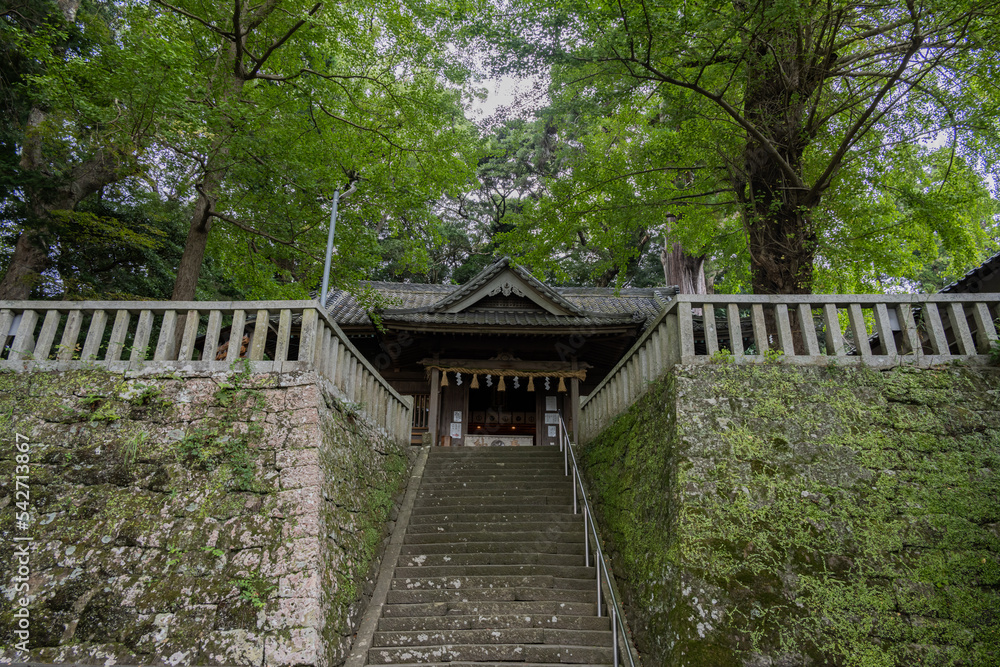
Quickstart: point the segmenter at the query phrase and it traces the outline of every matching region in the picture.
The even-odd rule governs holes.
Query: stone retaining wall
[[[842,665],[994,665],[1000,647],[1000,369],[953,366],[929,369],[799,368],[778,364],[751,365],[678,366],[582,450],[582,457],[643,664],[659,666]]]
[[[336,665],[345,659],[366,592],[370,590],[394,497],[403,489],[408,468],[407,453],[338,398],[315,373],[253,375],[248,372],[198,376],[166,375],[139,379],[97,370],[85,372],[0,374],[0,572],[4,595],[0,617],[0,662],[21,661],[192,665]],[[32,537],[29,565],[29,654],[16,651],[20,595],[17,589],[16,537]],[[29,444],[28,506],[16,506],[17,433]],[[17,524],[23,508],[31,515],[27,527]]]

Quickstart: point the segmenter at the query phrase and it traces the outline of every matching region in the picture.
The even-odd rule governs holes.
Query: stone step
[[[384,617],[379,621],[378,630],[383,632],[396,631],[461,630],[485,629],[490,630],[518,628],[545,628],[573,630],[611,631],[610,619],[606,617],[550,614],[514,614],[510,615],[492,614],[474,614],[472,615],[456,615],[425,617]]]
[[[419,492],[414,501],[421,507],[429,501],[435,501],[441,503],[459,503],[473,506],[493,503],[497,504],[512,503],[527,505],[538,505],[555,504],[572,506],[572,494],[568,491],[556,491],[544,489],[520,490],[499,489],[486,491],[473,488],[442,490]]]
[[[413,516],[422,516],[447,512],[453,512],[464,508],[477,513],[498,513],[513,512],[520,513],[543,512],[555,512],[573,515],[572,499],[558,496],[542,496],[540,502],[528,502],[522,498],[489,498],[485,497],[477,499],[449,498],[436,498],[416,499]]]
[[[563,455],[558,446],[528,446],[526,447],[432,447],[429,453],[429,458],[472,456],[488,457],[493,456],[540,456]]]
[[[572,485],[568,481],[564,483],[526,482],[494,483],[487,483],[480,485],[467,482],[458,482],[422,487],[417,494],[418,499],[437,497],[516,497],[525,498],[533,496],[561,496],[564,501],[572,498]]]
[[[397,567],[411,567],[416,568],[455,565],[460,566],[515,565],[583,566],[583,557],[578,554],[568,554],[540,553],[533,551],[521,553],[461,553],[415,554],[401,555],[397,561]]]
[[[424,603],[387,605],[383,607],[385,618],[423,617],[429,620],[434,617],[481,615],[501,615],[558,616],[562,617],[575,616],[597,617],[596,603],[540,601],[449,601]]]
[[[404,605],[425,603],[448,602],[499,602],[534,601],[596,604],[597,598],[596,590],[581,590],[546,587],[537,588],[523,587],[491,587],[493,588],[435,589],[390,589],[387,594],[387,605],[400,604]]]
[[[532,455],[486,455],[442,457],[429,457],[426,465],[432,470],[450,466],[459,467],[476,468],[484,470],[496,467],[520,467],[565,465],[566,460],[563,454],[557,451],[553,456],[550,452],[548,456]]]
[[[434,645],[540,644],[547,645],[598,646],[611,643],[610,630],[580,630],[540,627],[514,628],[501,628],[496,629],[482,628],[463,630],[440,630],[427,632],[415,631],[379,631],[375,633],[372,647],[410,647]]]
[[[582,522],[582,515],[569,512],[489,512],[485,513],[468,511],[461,508],[442,508],[442,512],[421,514],[410,518],[409,530],[419,525],[460,521],[465,522],[508,522],[512,523],[527,522],[541,522],[562,524],[577,521]]]
[[[584,534],[582,525],[561,528],[553,527],[549,530],[531,531],[511,531],[489,530],[460,532],[420,533],[407,533],[403,539],[403,544],[444,544],[486,542],[493,543],[497,542],[518,543],[534,546],[539,543],[554,542],[572,542],[579,541],[582,547]],[[500,553],[507,549],[498,549]]]
[[[502,576],[534,576],[539,575],[573,579],[596,578],[596,569],[581,564],[568,566],[562,565],[515,564],[494,564],[482,565],[454,564],[450,563],[445,565],[423,566],[396,566],[394,578],[441,577],[479,577]]]
[[[583,577],[565,577],[550,575],[507,575],[485,576],[478,575],[430,576],[405,577],[395,578],[391,581],[390,590],[457,590],[481,588],[503,589],[507,588],[550,589],[578,591],[596,591],[596,573],[593,578],[589,576]]]
[[[449,461],[429,465],[423,469],[425,475],[486,475],[515,474],[566,475],[566,462],[561,459],[549,461],[530,461],[523,463],[499,461],[484,464],[479,462]]]
[[[463,475],[457,475],[453,479],[431,480],[424,480],[420,485],[420,491],[426,491],[432,489],[445,489],[477,487],[484,489],[544,489],[548,488],[573,490],[573,481],[568,477],[558,476],[551,479],[530,479],[520,475],[513,476],[508,479],[495,480],[491,482],[484,480],[477,481],[469,479]]]
[[[565,645],[480,644],[391,647],[370,648],[368,652],[369,664],[422,664],[443,662],[453,665],[458,661],[483,662],[533,662],[545,664],[610,664],[613,658],[610,636],[608,632],[607,647]]]
[[[514,554],[531,553],[554,554],[576,554],[582,559],[585,552],[584,544],[581,538],[580,542],[572,541],[520,542],[516,543],[504,542],[464,542],[442,543],[404,543],[401,548],[401,556],[418,555],[444,554],[448,555],[472,553],[479,554]]]
[[[577,528],[582,532],[583,528],[581,517],[578,521],[544,522],[508,522],[504,521],[468,522],[447,522],[434,524],[430,523],[411,525],[408,530],[408,534],[451,534],[489,531],[504,532],[535,532],[548,533],[554,530],[558,531],[573,530]]]
[[[571,476],[566,476],[561,469],[553,471],[520,471],[514,470],[472,474],[464,471],[441,471],[434,474],[424,474],[422,484],[434,484],[458,481],[465,481],[469,483],[477,482],[536,481],[550,481],[557,482],[572,481]]]

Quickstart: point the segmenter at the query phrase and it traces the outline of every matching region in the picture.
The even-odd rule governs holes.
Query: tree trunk
[[[195,301],[196,290],[212,224],[212,213],[215,198],[225,178],[229,156],[228,135],[220,137],[212,148],[212,155],[207,164],[198,190],[200,195],[192,215],[188,233],[177,271],[171,301]],[[247,80],[240,73],[242,69],[238,62],[236,67],[230,69],[230,78],[225,82],[221,95],[221,104],[238,96]],[[230,59],[235,63],[236,55],[235,45],[229,44]]]
[[[664,269],[665,281],[666,286],[678,285],[680,294],[707,294],[707,285],[704,270],[706,255],[695,256],[687,254],[679,243],[670,243],[670,249],[665,245],[661,252],[661,260]]]
[[[177,270],[171,300],[178,301],[191,301],[195,300],[196,289],[212,223],[210,212],[211,208],[211,202],[206,195],[206,191],[203,184],[202,192],[196,205],[192,218],[182,255]],[[212,186],[213,191],[217,187],[217,183]]]
[[[40,282],[42,272],[51,265],[46,244],[37,239],[44,230],[26,230],[21,233],[16,243],[14,252],[0,285],[0,300],[25,300],[29,298],[32,288]]]
[[[819,203],[819,195],[811,195],[802,185],[803,155],[812,138],[804,125],[807,102],[823,77],[820,65],[799,54],[800,46],[793,31],[775,30],[760,36],[751,47],[759,61],[749,69],[744,105],[745,118],[760,132],[761,139],[748,132],[743,152],[743,172],[733,179],[737,197],[743,207],[744,224],[749,241],[752,289],[756,294],[805,294],[811,292],[817,238],[811,222],[811,212]]]

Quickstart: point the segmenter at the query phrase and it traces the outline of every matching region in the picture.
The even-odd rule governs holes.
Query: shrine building
[[[599,383],[633,345],[644,329],[665,307],[671,291],[662,288],[624,289],[547,286],[505,257],[493,263],[463,286],[377,282],[366,283],[391,305],[371,314],[348,292],[333,289],[326,299],[327,310],[354,344],[397,391],[414,398],[412,443],[428,442],[444,446],[557,445],[558,414],[561,410],[571,432],[579,427],[579,399]]]

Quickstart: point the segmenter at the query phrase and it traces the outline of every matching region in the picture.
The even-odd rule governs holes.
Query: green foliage
[[[245,600],[253,605],[256,609],[263,609],[272,593],[278,589],[277,585],[270,582],[262,576],[258,575],[254,577],[243,577],[238,579],[234,579],[232,583],[240,592],[240,599]]]
[[[707,252],[720,274],[717,282],[723,291],[873,290],[906,282],[940,256],[962,269],[976,263],[998,242],[998,210],[985,179],[1000,155],[997,119],[1000,99],[990,82],[997,72],[996,48],[992,41],[1000,16],[990,3],[932,3],[912,12],[899,0],[871,3],[779,1],[758,3],[623,2],[592,5],[515,0],[468,28],[469,40],[490,53],[493,74],[549,72],[551,105],[543,113],[559,146],[559,169],[545,179],[538,196],[522,213],[512,248],[526,249],[532,265],[575,252],[589,253],[597,276],[614,269],[625,275],[642,254],[642,239],[665,236],[696,256]]]

